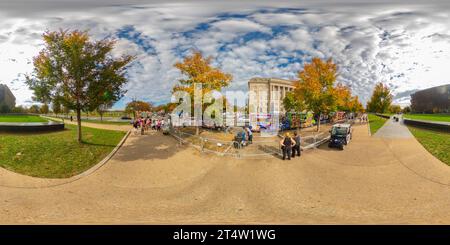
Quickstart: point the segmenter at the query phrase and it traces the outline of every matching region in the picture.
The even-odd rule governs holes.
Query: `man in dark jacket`
[[[292,158],[294,158],[297,153],[297,156],[300,156],[301,154],[301,149],[300,147],[301,139],[297,132],[294,132],[294,138],[293,138],[295,142],[295,144],[292,148]]]

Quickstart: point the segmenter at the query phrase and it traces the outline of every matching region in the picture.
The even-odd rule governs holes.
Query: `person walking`
[[[301,155],[301,147],[300,149],[301,140],[300,135],[296,132],[294,132],[294,138],[295,144],[292,148],[292,157],[294,158],[296,154],[299,158]]]
[[[160,131],[161,127],[161,121],[162,120],[158,119],[157,124],[157,131]]]
[[[290,159],[291,161],[292,147],[296,144],[294,140],[291,137],[289,133],[286,133],[285,137],[280,141],[281,146],[283,151],[283,160],[287,159],[286,158],[287,155],[289,161]]]

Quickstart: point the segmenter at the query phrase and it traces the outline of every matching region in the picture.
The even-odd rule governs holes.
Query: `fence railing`
[[[278,138],[271,140],[260,140],[263,138],[256,138],[251,142],[240,142],[233,140],[222,140],[184,132],[176,128],[171,128],[169,132],[172,136],[178,140],[180,144],[187,144],[204,153],[213,153],[222,156],[230,156],[238,158],[258,158],[265,157],[282,156],[282,152],[279,141],[282,139]],[[329,140],[329,132],[323,132],[316,135],[302,137],[301,146],[303,150],[315,148]]]

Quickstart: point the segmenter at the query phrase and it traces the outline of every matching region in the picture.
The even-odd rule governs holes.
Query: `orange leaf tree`
[[[295,97],[302,99],[306,108],[314,113],[317,123],[317,131],[320,131],[320,116],[323,114],[327,114],[336,110],[337,104],[337,98],[334,85],[337,77],[337,67],[330,58],[326,61],[323,61],[319,58],[313,58],[311,62],[304,65],[304,69],[299,72],[299,80],[296,84],[296,88],[294,90]]]
[[[364,109],[362,105],[359,100],[358,96],[353,96],[349,87],[341,84],[339,82],[335,88],[335,93],[337,105],[337,110],[341,111],[352,112],[362,112]]]
[[[191,97],[191,101],[194,101],[194,84],[201,84],[202,88],[202,93],[205,94],[214,90],[220,91],[222,88],[227,87],[232,79],[232,75],[227,73],[222,72],[221,70],[211,65],[211,57],[204,58],[200,51],[194,51],[193,54],[184,58],[183,62],[177,62],[174,66],[179,69],[184,76],[184,78],[180,79],[178,85],[174,86],[173,92],[180,91],[185,91],[189,93]],[[203,101],[202,102],[202,111],[204,110]],[[197,132],[198,134],[198,127]]]
[[[388,112],[389,109],[393,98],[390,92],[390,89],[386,86],[381,83],[378,83],[375,87],[371,98],[367,105],[367,110],[370,112],[380,113],[384,113]]]

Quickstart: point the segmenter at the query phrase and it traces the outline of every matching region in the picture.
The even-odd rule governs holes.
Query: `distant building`
[[[253,78],[249,80],[248,84],[249,92],[252,94],[249,97],[249,106],[253,106],[255,113],[262,114],[269,114],[271,111],[271,104],[277,106],[281,114],[284,110],[282,102],[288,92],[293,91],[295,87],[294,85],[294,81],[275,78]]]
[[[249,109],[249,124],[255,129],[262,126],[276,133],[278,128],[279,116],[284,114],[285,110],[282,102],[288,92],[294,91],[294,81],[275,78],[253,78],[248,81],[249,97],[248,103]]]
[[[411,95],[411,108],[412,112],[419,113],[450,113],[450,84],[434,87],[419,91]]]
[[[14,108],[15,106],[16,99],[15,97],[7,86],[3,84],[0,84],[0,111],[5,106],[10,110]]]

